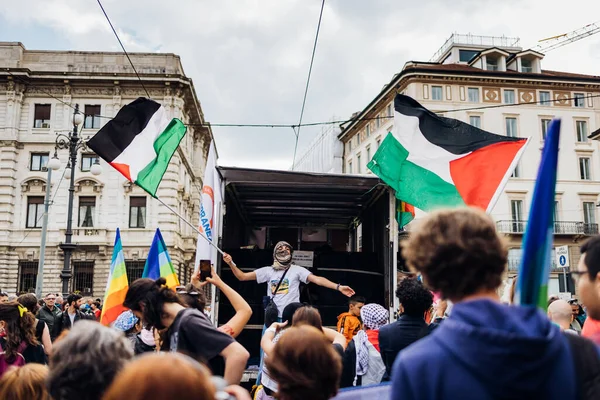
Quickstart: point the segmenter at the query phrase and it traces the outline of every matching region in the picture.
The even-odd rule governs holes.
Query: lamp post
[[[72,276],[71,267],[71,256],[73,251],[77,248],[77,244],[72,243],[72,224],[73,202],[75,187],[75,170],[78,150],[86,147],[86,142],[78,133],[78,126],[84,122],[84,117],[79,111],[79,105],[76,103],[72,121],[73,128],[68,135],[62,134],[57,134],[55,145],[55,149],[69,149],[69,157],[65,173],[66,177],[69,181],[69,189],[67,215],[67,226],[65,236],[65,241],[58,246],[64,251],[64,261],[63,268],[60,274],[62,285],[62,292],[65,299],[70,292],[69,287],[69,283]],[[94,175],[99,175],[101,172],[101,168],[97,159],[90,171]]]

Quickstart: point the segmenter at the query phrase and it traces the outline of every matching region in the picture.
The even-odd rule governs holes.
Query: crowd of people
[[[264,300],[265,325],[260,344],[262,354],[259,377],[251,394],[238,385],[247,366],[249,353],[236,339],[253,314],[246,300],[219,278],[215,271],[202,283],[199,271],[188,286],[168,289],[165,279],[138,279],[130,284],[124,303],[126,309],[109,328],[96,322],[102,304],[84,301],[79,294],[69,295],[63,305],[56,295],[47,294],[41,306],[34,294],[24,294],[13,301],[0,302],[0,399],[30,400],[208,399],[269,400],[332,399],[342,389],[384,384],[391,388],[387,396],[393,400],[449,398],[472,399],[538,398],[551,399],[584,399],[600,397],[600,237],[592,238],[581,246],[581,261],[572,273],[578,289],[579,302],[549,297],[547,314],[532,306],[514,306],[514,281],[507,301],[502,301],[499,291],[506,274],[508,250],[489,215],[469,208],[432,213],[421,222],[402,245],[402,254],[414,275],[399,281],[396,294],[400,305],[397,321],[391,322],[388,309],[355,294],[351,287],[328,280],[291,263],[292,247],[283,241],[275,245],[273,265],[244,273],[227,254],[224,259],[239,280],[268,283]],[[348,309],[334,321],[323,321],[318,308],[300,302],[300,284],[309,282],[337,291],[348,298]],[[204,285],[216,285],[235,308],[235,316],[217,329],[205,312]],[[336,330],[323,326],[337,322]]]

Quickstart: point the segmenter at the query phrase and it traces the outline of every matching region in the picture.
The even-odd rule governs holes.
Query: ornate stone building
[[[429,109],[443,116],[458,119],[494,133],[531,139],[529,144],[491,213],[497,221],[498,230],[506,236],[510,244],[509,257],[509,272],[514,273],[517,269],[521,254],[521,244],[528,217],[536,177],[547,128],[553,118],[562,118],[558,177],[554,215],[554,246],[568,246],[568,260],[573,268],[580,258],[579,245],[585,238],[598,233],[598,217],[597,206],[600,199],[600,144],[588,137],[594,133],[600,137],[600,77],[542,69],[543,54],[530,50],[522,50],[516,38],[463,35],[453,34],[429,62],[411,61],[356,115],[356,119],[342,127],[342,131],[338,137],[344,143],[344,173],[370,174],[367,165],[387,133],[393,130],[393,99],[398,92],[412,97]],[[557,273],[562,270],[552,257],[554,276],[550,283],[550,293],[558,293],[559,283]]]
[[[80,134],[87,140],[125,105],[149,92],[150,97],[164,106],[170,116],[180,118],[188,127],[188,132],[173,158],[156,195],[197,225],[202,177],[212,132],[206,123],[192,80],[185,75],[179,56],[173,54],[135,53],[130,55],[142,82],[137,77],[123,53],[26,50],[21,43],[0,43],[0,288],[10,293],[32,291],[35,287],[40,248],[43,205],[47,180],[46,163],[54,155],[56,134],[72,130],[73,105],[77,104],[86,115]],[[78,245],[73,254],[71,288],[85,295],[102,296],[105,290],[116,229],[120,227],[128,274],[131,280],[140,276],[156,228],[160,227],[171,257],[182,282],[188,281],[193,267],[197,235],[176,216],[138,187],[132,184],[100,159],[103,174],[95,176],[89,172],[97,157],[85,147],[78,154],[75,177],[75,193],[73,205],[73,242]],[[44,271],[43,292],[57,292],[61,290],[60,271],[63,265],[63,253],[58,246],[65,238],[69,181],[65,172],[69,150],[57,150],[62,167],[52,174],[47,244]]]

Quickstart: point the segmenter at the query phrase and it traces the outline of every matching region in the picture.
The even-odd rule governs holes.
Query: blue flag
[[[551,122],[545,141],[530,209],[528,222],[523,241],[523,252],[518,274],[516,300],[520,305],[536,305],[543,309],[547,308],[548,292],[548,284],[550,272],[552,243],[553,239],[553,219],[560,133],[561,119],[556,119]]]
[[[167,250],[166,245],[159,229],[157,228],[152,244],[147,257],[142,277],[144,278],[157,279],[161,277],[165,278],[167,287],[172,288],[179,286],[178,278]]]

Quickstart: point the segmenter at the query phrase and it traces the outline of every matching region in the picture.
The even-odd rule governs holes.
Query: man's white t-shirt
[[[291,265],[280,286],[276,295],[273,297],[276,288],[285,270],[275,270],[272,266],[260,268],[255,270],[257,284],[268,282],[267,289],[267,296],[272,297],[279,311],[279,317],[281,317],[284,308],[290,303],[299,302],[300,298],[300,293],[299,289],[300,283],[308,283],[308,276],[312,273],[305,268],[295,265]]]

